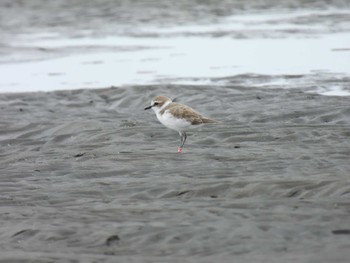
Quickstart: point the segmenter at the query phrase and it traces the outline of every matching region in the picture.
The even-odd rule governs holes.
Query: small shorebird
[[[165,96],[156,96],[151,102],[150,106],[144,108],[144,110],[153,109],[159,121],[166,127],[179,132],[181,140],[181,144],[178,150],[180,154],[187,138],[186,132],[190,129],[195,128],[203,124],[208,124],[219,123],[212,119],[203,116],[191,108],[187,106],[174,102],[169,98]]]

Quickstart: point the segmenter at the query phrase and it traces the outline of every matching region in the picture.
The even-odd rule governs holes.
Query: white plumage
[[[186,131],[195,128],[203,124],[212,123],[217,123],[217,121],[203,116],[191,108],[187,106],[178,103],[174,103],[172,100],[167,97],[163,96],[156,96],[151,102],[151,106],[146,107],[145,110],[152,108],[156,114],[157,118],[162,124],[168,128],[179,132],[181,139],[181,146],[177,149],[180,154],[187,138]]]

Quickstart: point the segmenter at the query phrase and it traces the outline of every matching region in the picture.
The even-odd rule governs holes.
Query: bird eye
[[[158,102],[155,102],[154,105],[155,106],[159,104]]]

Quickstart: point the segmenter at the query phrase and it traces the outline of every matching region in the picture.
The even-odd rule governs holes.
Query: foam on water
[[[322,95],[333,96],[350,96],[350,92],[342,87],[338,86],[329,86],[327,87],[319,87],[316,92]]]

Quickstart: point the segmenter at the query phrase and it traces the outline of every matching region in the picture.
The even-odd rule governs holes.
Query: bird
[[[146,110],[153,109],[158,119],[162,124],[168,128],[176,131],[179,133],[181,142],[178,148],[178,153],[182,153],[183,148],[185,144],[187,137],[186,132],[191,129],[196,128],[204,124],[215,124],[220,122],[204,116],[199,113],[190,107],[176,102],[165,96],[161,95],[156,97],[151,101],[151,105],[144,108]]]

